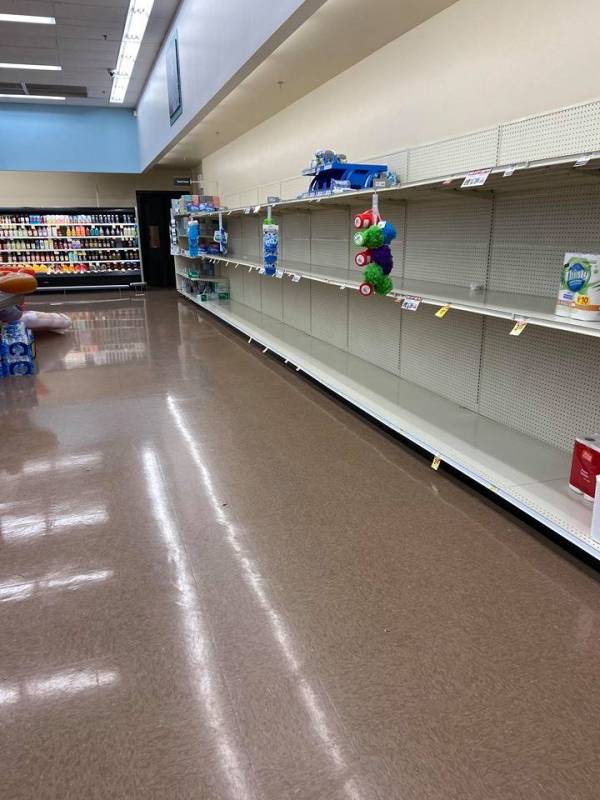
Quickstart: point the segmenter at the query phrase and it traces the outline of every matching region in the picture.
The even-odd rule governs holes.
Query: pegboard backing
[[[311,218],[309,213],[291,213],[282,216],[280,224],[280,243],[281,259],[290,262],[298,262],[306,265],[304,270],[310,270],[310,222]]]
[[[333,209],[319,210],[311,214],[311,262],[315,271],[345,276],[348,270],[349,262],[350,215],[347,209]]]
[[[224,225],[228,233],[228,252],[233,255],[239,255],[241,258],[242,246],[242,222],[240,218],[234,217],[225,218]]]
[[[311,332],[313,336],[329,343],[343,350],[347,350],[348,332],[348,290],[339,290],[339,287],[311,282],[310,286],[311,296]]]
[[[308,190],[309,183],[311,178],[304,176],[299,176],[282,180],[281,185],[281,199],[293,199],[303,192]]]
[[[283,320],[283,290],[282,285],[284,279],[279,279],[274,276],[269,278],[264,278],[260,280],[261,292],[261,306],[262,312],[276,319]]]
[[[266,203],[269,196],[281,197],[281,184],[278,182],[274,182],[266,185],[262,185],[258,187],[258,202],[262,204]]]
[[[570,154],[577,155],[600,150],[600,101],[590,103],[516,121],[500,126],[499,164],[509,164],[518,162],[559,158]]]
[[[250,259],[258,259],[261,248],[261,226],[260,219],[255,216],[249,216],[247,217],[242,217],[242,255]]]
[[[311,312],[310,301],[310,281],[303,280],[296,284],[285,278],[282,280],[283,286],[283,321],[297,329],[310,334],[310,316]]]
[[[254,206],[259,202],[258,197],[258,187],[252,187],[252,188],[239,192],[239,204],[242,206]]]
[[[482,318],[473,314],[452,311],[442,319],[437,319],[431,306],[422,306],[415,312],[402,311],[402,331],[400,353],[400,373],[401,377],[420,385],[473,411],[477,410],[477,401],[482,329]]]
[[[492,200],[485,197],[453,195],[448,199],[409,203],[407,207],[406,247],[404,273],[405,279],[418,279],[467,286],[472,282],[485,284],[492,217]]]
[[[399,374],[399,360],[401,313],[399,306],[385,298],[374,296],[368,299],[360,296],[358,292],[350,292],[349,299],[348,349],[353,354],[394,374]]]
[[[565,252],[600,252],[600,185],[583,184],[572,187],[519,194],[497,195],[496,202],[490,268],[490,288],[514,293],[555,296],[558,290],[561,270]]]
[[[418,181],[460,173],[480,168],[493,167],[496,163],[498,140],[498,128],[493,128],[482,131],[414,148],[409,151],[408,162],[408,181]]]
[[[399,177],[401,182],[406,182],[408,179],[408,150],[402,150],[379,156],[371,157],[359,163],[382,164],[386,164],[389,170],[396,173]]]
[[[260,277],[256,271],[249,272],[240,267],[239,269],[243,269],[244,281],[244,288],[243,292],[244,298],[244,303],[257,311],[261,311],[261,296]]]
[[[569,450],[576,436],[600,430],[600,404],[598,400],[598,376],[600,372],[600,340],[531,326],[519,337],[508,337],[507,324],[501,320],[486,319],[480,385],[480,413],[519,431],[557,447]]]
[[[226,270],[223,270],[223,275],[229,279],[230,291],[231,298],[237,302],[244,303],[244,275],[246,270],[240,267],[236,269],[231,267]]]

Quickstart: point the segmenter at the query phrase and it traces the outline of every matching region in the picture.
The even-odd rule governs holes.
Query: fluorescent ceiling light
[[[155,0],[130,0],[124,31],[120,47],[116,69],[114,75],[110,99],[110,103],[122,103],[124,100],[151,11]]]
[[[0,13],[0,22],[30,23],[35,24],[39,24],[56,25],[56,19],[51,16],[37,16],[17,14]]]
[[[0,62],[0,68],[5,69],[28,70],[62,71],[62,66],[54,65],[42,65],[30,64],[8,63]]]
[[[66,100],[66,97],[62,96],[31,95],[19,94],[0,94],[0,99],[22,99],[29,100],[33,99],[38,100]]]

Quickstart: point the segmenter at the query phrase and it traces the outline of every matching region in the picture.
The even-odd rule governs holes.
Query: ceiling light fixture
[[[110,103],[122,103],[124,100],[151,11],[155,0],[130,0],[124,31],[120,47],[116,69],[114,75],[110,99]]]
[[[30,64],[8,63],[0,62],[0,68],[4,69],[27,70],[61,71],[63,66],[53,65],[40,65]]]
[[[34,95],[28,94],[4,94],[0,93],[0,99],[19,99],[32,100],[30,99],[39,100],[66,100],[65,96]]]
[[[35,24],[55,25],[56,21],[55,17],[49,16],[40,16],[16,14],[4,13],[0,13],[0,22],[28,23]]]

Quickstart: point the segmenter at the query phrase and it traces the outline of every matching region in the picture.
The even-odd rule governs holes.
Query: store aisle
[[[443,472],[434,473],[423,459],[168,290],[138,300],[98,297],[67,305],[77,325],[74,334],[40,341],[38,379],[0,384],[3,414],[0,511],[0,705],[2,797],[16,799],[331,800],[591,800],[597,798],[600,684],[600,589],[595,572]]]

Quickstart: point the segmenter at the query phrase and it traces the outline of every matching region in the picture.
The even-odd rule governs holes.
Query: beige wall
[[[206,191],[218,192],[227,204],[251,202],[254,194],[245,189],[298,176],[316,149],[325,147],[347,153],[350,160],[358,160],[481,129],[495,124],[599,98],[600,49],[596,40],[600,24],[600,3],[596,0],[463,0],[381,49],[225,147],[202,160]],[[308,178],[290,180],[282,194],[289,198],[308,186]]]
[[[153,189],[160,190],[177,190],[173,183],[174,176],[190,176],[190,170],[180,168],[176,170],[157,168],[140,175],[91,173],[15,172],[0,172],[0,207],[22,207],[117,206],[135,206],[135,190]]]

